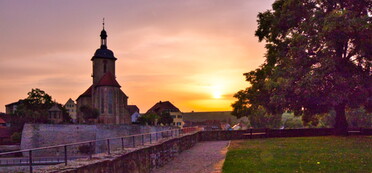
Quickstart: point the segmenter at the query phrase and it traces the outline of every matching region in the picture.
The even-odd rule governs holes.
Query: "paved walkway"
[[[214,141],[212,142],[200,142],[190,149],[183,152],[163,167],[154,170],[153,173],[221,173],[222,167],[226,155],[228,144],[229,146],[229,141]]]

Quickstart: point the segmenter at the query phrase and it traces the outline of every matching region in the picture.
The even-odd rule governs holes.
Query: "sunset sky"
[[[257,27],[257,14],[270,8],[274,0],[124,0],[111,1],[87,0],[62,0],[8,1],[0,0],[0,112],[5,112],[5,104],[11,103],[27,97],[27,93],[33,88],[39,88],[47,92],[56,101],[63,104],[70,98],[74,100],[91,85],[92,62],[90,60],[96,50],[100,45],[99,35],[102,28],[102,18],[105,17],[105,28],[108,34],[108,48],[112,50],[117,58],[116,65],[116,76],[124,91],[129,97],[129,104],[135,104],[140,108],[141,112],[145,112],[158,101],[170,101],[183,112],[196,111],[219,111],[232,110],[231,104],[234,100],[233,94],[249,85],[242,74],[255,69],[264,62],[264,43],[259,43],[254,34]]]

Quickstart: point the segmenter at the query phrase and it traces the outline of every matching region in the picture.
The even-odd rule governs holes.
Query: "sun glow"
[[[222,95],[221,91],[217,90],[216,90],[214,91],[213,92],[213,98],[215,99],[219,99],[223,96]]]

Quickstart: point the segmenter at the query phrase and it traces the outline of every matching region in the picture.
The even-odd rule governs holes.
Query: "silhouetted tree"
[[[160,116],[158,123],[159,124],[167,125],[171,125],[173,122],[173,118],[171,116],[169,112],[163,112]]]
[[[240,116],[246,115],[261,106],[265,108],[269,114],[281,113],[285,110],[292,110],[297,115],[302,115],[305,122],[317,123],[315,116],[318,114],[327,113],[331,110],[335,110],[335,134],[342,135],[347,134],[347,123],[345,112],[347,107],[355,108],[363,105],[367,108],[371,108],[372,84],[371,74],[372,50],[372,19],[369,15],[372,7],[372,0],[321,0],[317,1],[309,0],[300,1],[277,0],[272,4],[273,9],[258,14],[258,27],[256,34],[260,41],[265,41],[267,50],[265,63],[258,69],[245,74],[247,80],[252,85],[234,96],[239,100],[233,104],[235,115]]]
[[[83,114],[83,118],[85,122],[89,123],[93,121],[98,118],[99,114],[99,113],[98,109],[94,108],[91,107],[87,105],[84,105],[79,108],[79,109]]]
[[[139,117],[138,117],[137,121],[139,124],[146,125],[155,125],[157,120],[159,119],[159,116],[157,114],[153,113],[147,113],[149,114],[145,114]]]

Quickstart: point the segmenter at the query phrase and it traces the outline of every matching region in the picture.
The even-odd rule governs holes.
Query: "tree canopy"
[[[372,19],[371,15],[372,1],[368,0],[277,0],[272,4],[273,9],[258,14],[258,27],[256,34],[260,41],[266,41],[266,61],[259,68],[244,75],[251,86],[244,90],[238,92],[235,96],[238,100],[232,105],[234,109],[233,113],[239,117],[248,115],[260,106],[264,107],[269,114],[278,114],[290,109],[297,115],[302,115],[303,122],[317,124],[316,115],[334,110],[336,114],[335,123],[336,134],[346,134],[348,125],[344,114],[347,107],[354,108],[363,106],[368,110],[372,107],[371,103],[372,89],[371,85],[372,39]]]

